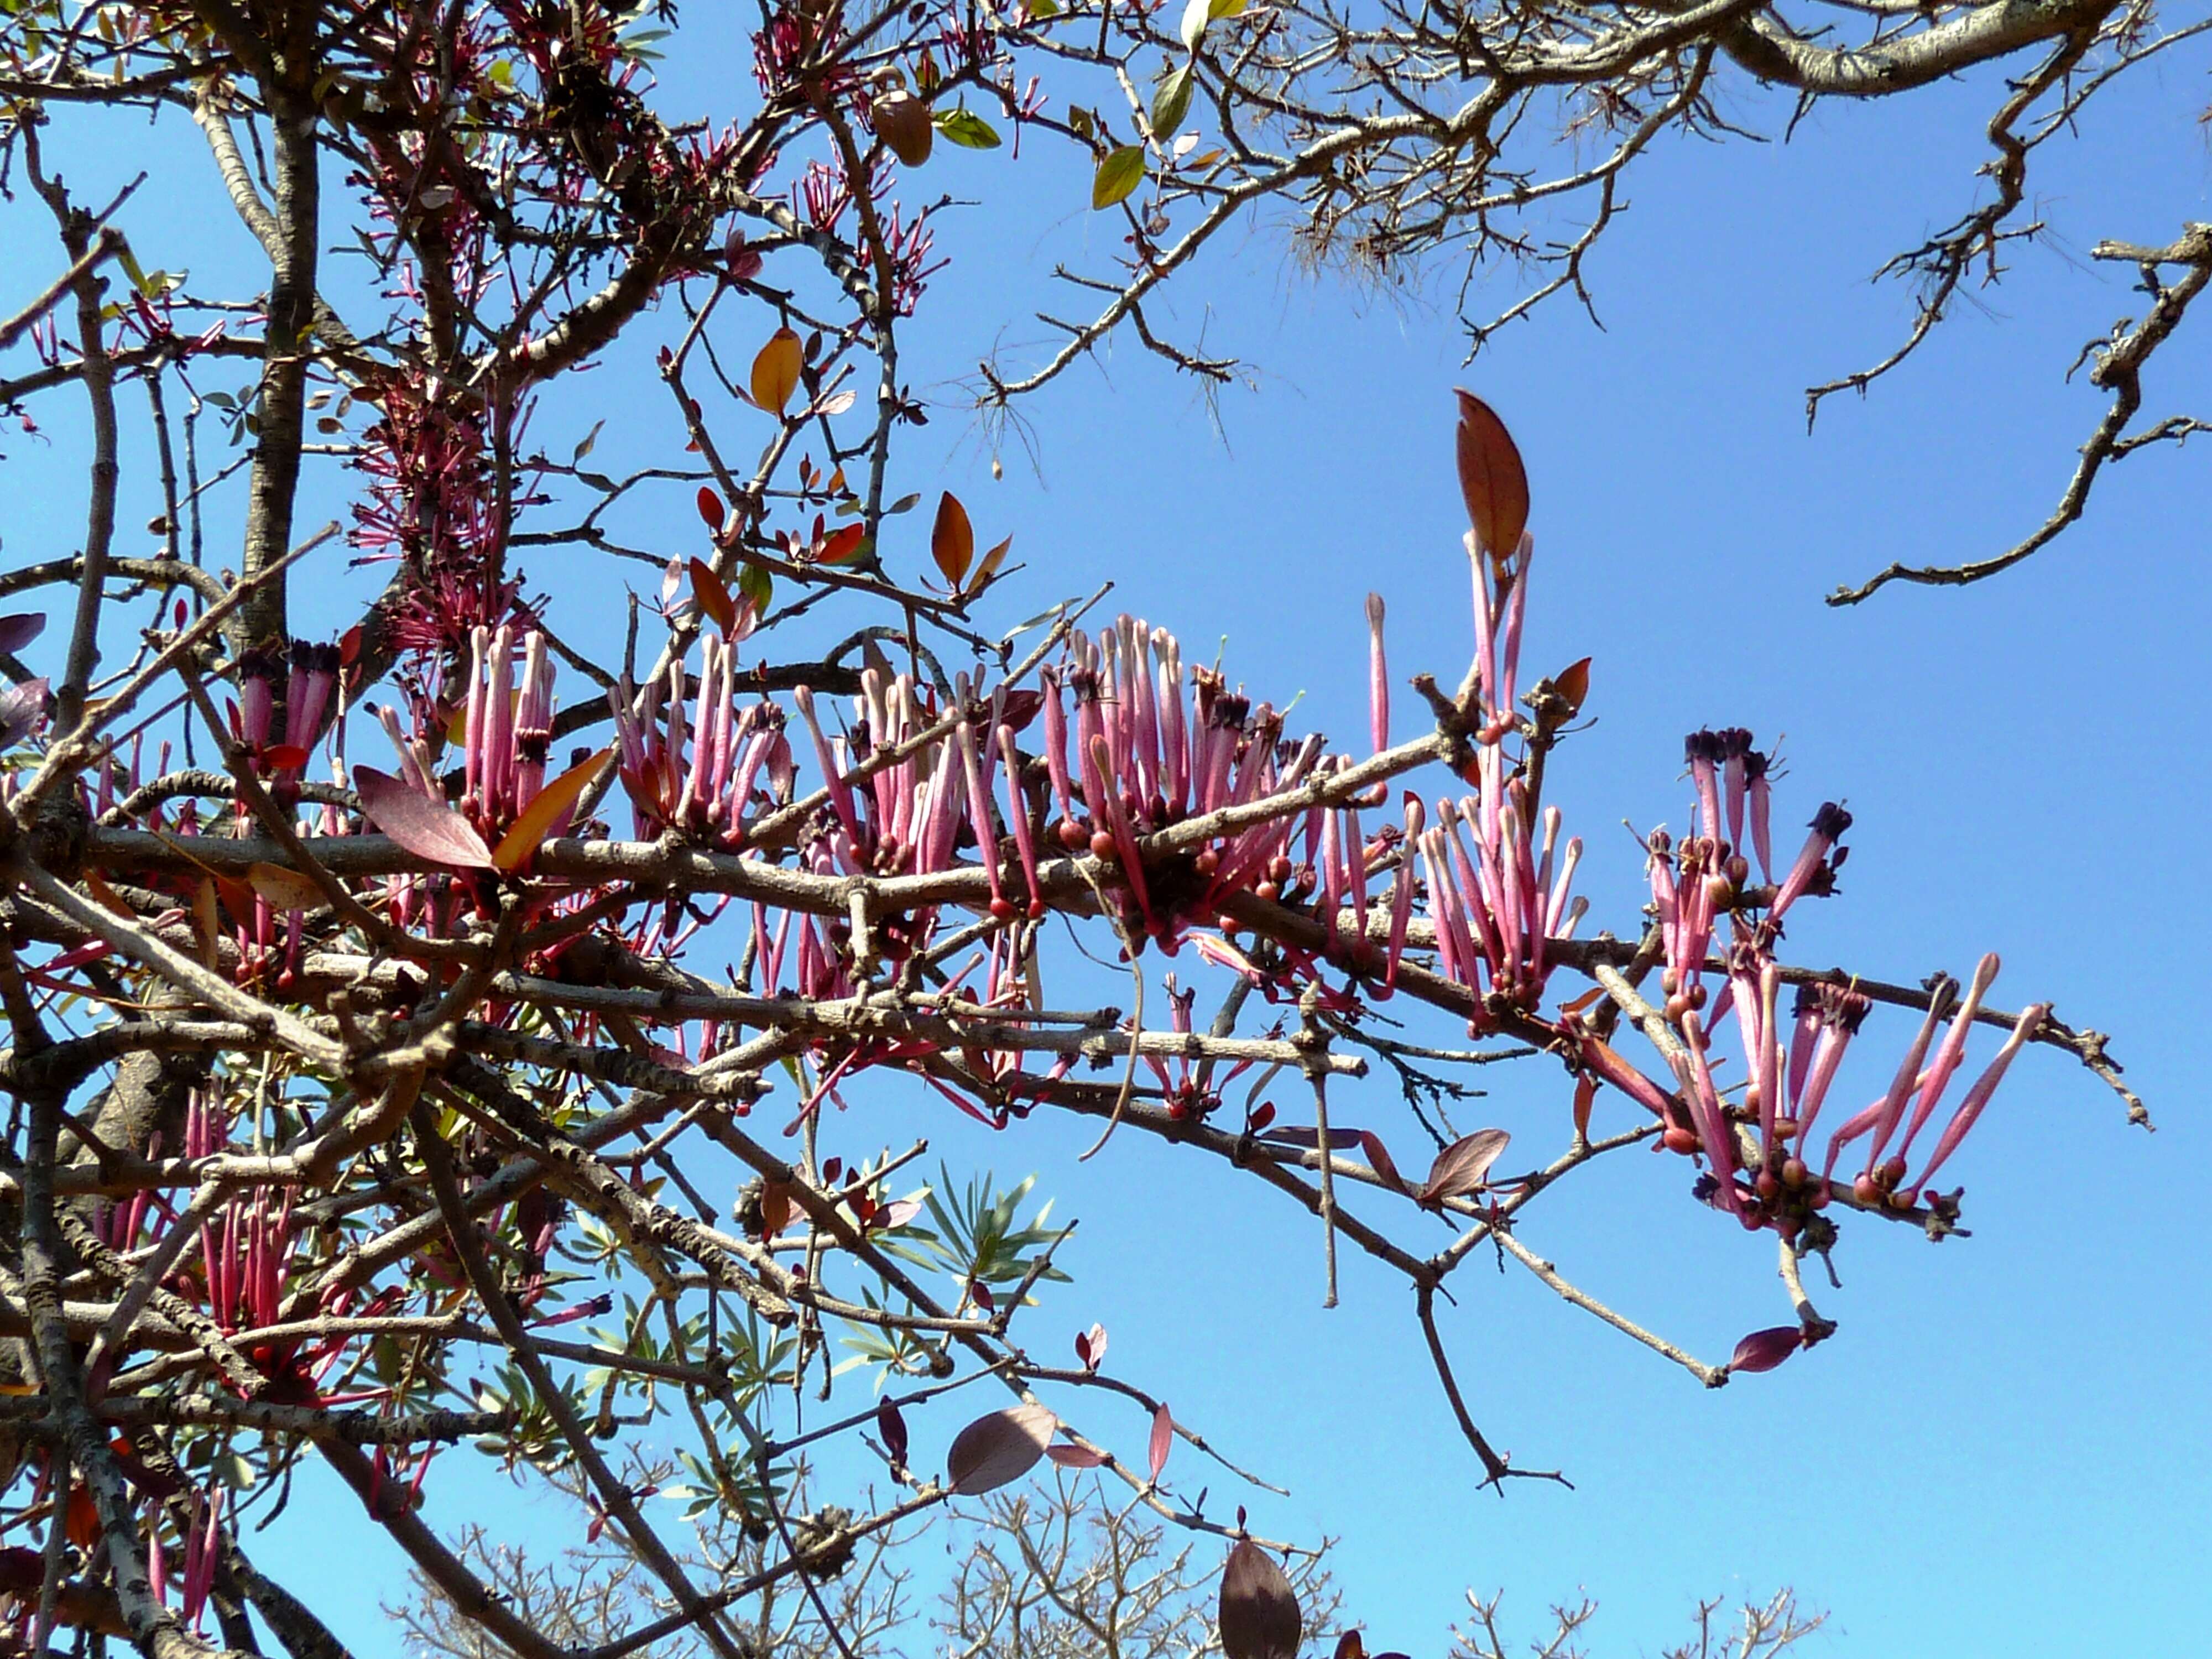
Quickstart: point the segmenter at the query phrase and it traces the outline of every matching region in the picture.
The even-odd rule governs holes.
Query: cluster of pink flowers
[[[330,707],[340,666],[340,652],[337,647],[295,640],[290,647],[289,676],[284,654],[272,649],[246,651],[238,663],[239,699],[228,710],[234,739],[246,749],[258,771],[283,781],[296,782],[307,763]],[[276,684],[284,679],[284,728],[281,742],[272,742]]]
[[[1919,1030],[1884,1093],[1833,1131],[1817,1175],[1807,1149],[1844,1057],[1871,1011],[1869,999],[1846,984],[1802,982],[1786,1023],[1777,1013],[1783,974],[1773,952],[1784,915],[1802,896],[1832,893],[1850,814],[1832,801],[1819,809],[1796,860],[1776,879],[1769,828],[1769,763],[1743,730],[1693,732],[1685,748],[1696,797],[1690,832],[1676,845],[1662,830],[1646,840],[1653,908],[1663,942],[1663,1018],[1680,1036],[1667,1054],[1674,1089],[1662,1089],[1568,1014],[1561,1021],[1585,1070],[1630,1094],[1665,1122],[1664,1146],[1705,1163],[1705,1195],[1749,1226],[1793,1230],[1834,1195],[1834,1170],[1845,1148],[1866,1140],[1865,1163],[1847,1189],[1858,1206],[1911,1211],[1923,1204],[1940,1227],[1956,1215],[1956,1199],[1929,1191],[1929,1182],[1977,1121],[2020,1048],[2033,1036],[2049,1008],[2033,1004],[2019,1014],[2008,1039],[1955,1108],[1917,1176],[1911,1172],[1911,1149],[1941,1106],[1999,962],[1984,956],[1961,1000],[1955,981],[1938,980]],[[1713,1038],[1732,1013],[1740,1047],[1741,1083],[1723,1085]],[[1725,977],[1709,1009],[1706,977],[1717,952]],[[1765,885],[1753,887],[1746,836]],[[1716,929],[1725,918],[1729,939],[1717,947]]]
[[[733,842],[738,839],[757,785],[764,782],[778,799],[788,799],[793,780],[791,751],[781,708],[765,699],[739,711],[732,688],[738,661],[733,644],[711,635],[705,637],[692,716],[686,720],[687,675],[681,659],[639,693],[626,678],[607,696],[617,733],[618,774],[632,805],[636,836],[649,839],[670,829]]]

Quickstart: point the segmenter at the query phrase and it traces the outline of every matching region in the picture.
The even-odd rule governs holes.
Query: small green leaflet
[[[1131,194],[1145,177],[1145,154],[1140,146],[1128,145],[1114,149],[1100,163],[1095,174],[1091,201],[1093,210],[1105,209],[1122,201]]]
[[[934,117],[936,128],[948,141],[963,147],[977,149],[996,149],[1001,142],[998,134],[987,122],[963,105],[951,110],[937,112]]]
[[[1164,78],[1156,90],[1150,111],[1150,121],[1153,135],[1164,143],[1171,138],[1181,126],[1191,102],[1193,84],[1189,66],[1178,67]]]

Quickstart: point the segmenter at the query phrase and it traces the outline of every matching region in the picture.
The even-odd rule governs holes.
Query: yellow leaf
[[[548,838],[554,825],[574,805],[614,751],[610,747],[585,760],[548,785],[531,801],[491,853],[493,865],[501,871],[514,872]]]
[[[949,491],[942,494],[932,534],[932,551],[935,563],[951,587],[957,592],[973,559],[975,538],[969,519],[963,505]]]
[[[788,327],[779,328],[757,356],[750,372],[750,389],[755,404],[773,413],[781,414],[799,382],[803,357],[800,337]]]

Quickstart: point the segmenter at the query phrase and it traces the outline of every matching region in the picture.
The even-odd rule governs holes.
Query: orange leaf
[[[1504,422],[1488,405],[1466,391],[1458,392],[1457,466],[1468,510],[1478,544],[1496,566],[1503,566],[1516,556],[1529,511],[1528,483],[1522,459]]]
[[[88,1552],[100,1540],[101,1523],[96,1504],[88,1487],[82,1484],[73,1484],[68,1499],[65,1515],[65,1534],[69,1540],[81,1550]]]
[[[1010,549],[1012,538],[1011,534],[987,553],[975,572],[972,589],[979,592],[988,584],[1004,562]]]
[[[719,575],[704,562],[695,557],[689,562],[695,595],[700,609],[713,620],[726,636],[734,624],[736,609],[727,588]]]
[[[494,866],[510,872],[522,865],[542,842],[550,838],[556,823],[563,819],[614,751],[610,746],[574,767],[544,787],[517,817],[490,854]]]
[[[830,564],[840,563],[857,555],[865,536],[865,524],[855,521],[832,532],[825,538],[818,562]]]
[[[1577,1138],[1586,1141],[1592,1109],[1597,1089],[1596,1079],[1586,1076],[1578,1080],[1574,1096],[1572,1113]]]
[[[1567,705],[1571,715],[1578,712],[1588,694],[1591,659],[1586,656],[1559,672],[1553,679],[1554,689]]]
[[[134,921],[137,920],[136,914],[114,890],[95,872],[88,869],[82,874],[81,880],[92,897],[112,913]]]
[[[750,389],[755,404],[772,413],[781,414],[798,385],[804,356],[799,337],[787,326],[778,329],[757,356],[750,372]]]
[[[969,519],[963,505],[949,491],[942,494],[932,534],[932,551],[935,563],[951,587],[957,592],[974,557],[974,535]]]

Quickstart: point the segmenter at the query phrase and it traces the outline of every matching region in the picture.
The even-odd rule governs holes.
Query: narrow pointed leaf
[[[1479,544],[1494,562],[1502,563],[1515,556],[1529,512],[1529,491],[1524,464],[1503,421],[1482,400],[1463,391],[1457,392],[1460,409],[1457,438],[1458,471],[1468,510]]]
[[[1312,1126],[1292,1126],[1269,1131],[1257,1137],[1262,1141],[1310,1151],[1318,1151],[1321,1144],[1320,1132]],[[1333,1127],[1328,1131],[1328,1144],[1330,1151],[1346,1151],[1364,1146],[1362,1132],[1350,1128]]]
[[[947,1478],[951,1489],[959,1495],[973,1496],[993,1491],[1021,1478],[1042,1457],[1058,1424],[1053,1413],[1042,1407],[1028,1406],[1000,1410],[974,1420],[959,1432],[947,1455]]]
[[[1175,1425],[1168,1407],[1164,1401],[1156,1409],[1151,1431],[1148,1447],[1148,1462],[1151,1480],[1157,1484],[1167,1463],[1173,1444]]]
[[[906,1462],[909,1442],[906,1425],[896,1402],[887,1397],[879,1401],[877,1410],[878,1428],[886,1450],[894,1462],[902,1464]]]
[[[979,592],[989,583],[1002,564],[1010,549],[1012,538],[1010,535],[987,552],[975,570],[973,581],[969,585],[971,590]]]
[[[1417,1198],[1424,1204],[1433,1204],[1450,1197],[1466,1194],[1480,1188],[1492,1166],[1510,1141],[1508,1132],[1495,1128],[1479,1130],[1459,1139],[1439,1152]]]
[[[1092,1448],[1068,1443],[1054,1443],[1046,1448],[1046,1455],[1058,1467],[1081,1469],[1089,1469],[1102,1467],[1108,1462],[1107,1454]]]
[[[1383,1181],[1396,1190],[1404,1191],[1407,1186],[1383,1142],[1372,1132],[1362,1131],[1359,1134],[1359,1145],[1366,1154],[1370,1166]]]
[[[750,371],[750,386],[754,402],[769,412],[781,414],[798,385],[804,356],[799,337],[787,326],[779,328],[757,354]]]
[[[1218,1632],[1224,1659],[1296,1659],[1303,1637],[1303,1620],[1293,1589],[1273,1559],[1247,1538],[1233,1546],[1224,1567],[1218,1610]]]
[[[405,850],[422,859],[459,867],[491,868],[491,854],[475,829],[459,815],[431,800],[402,780],[368,767],[353,768],[354,784],[368,816],[380,830]]]
[[[543,788],[518,817],[492,853],[492,862],[500,870],[511,872],[520,867],[541,844],[552,836],[556,824],[563,819],[615,751],[608,747],[572,768]]]

